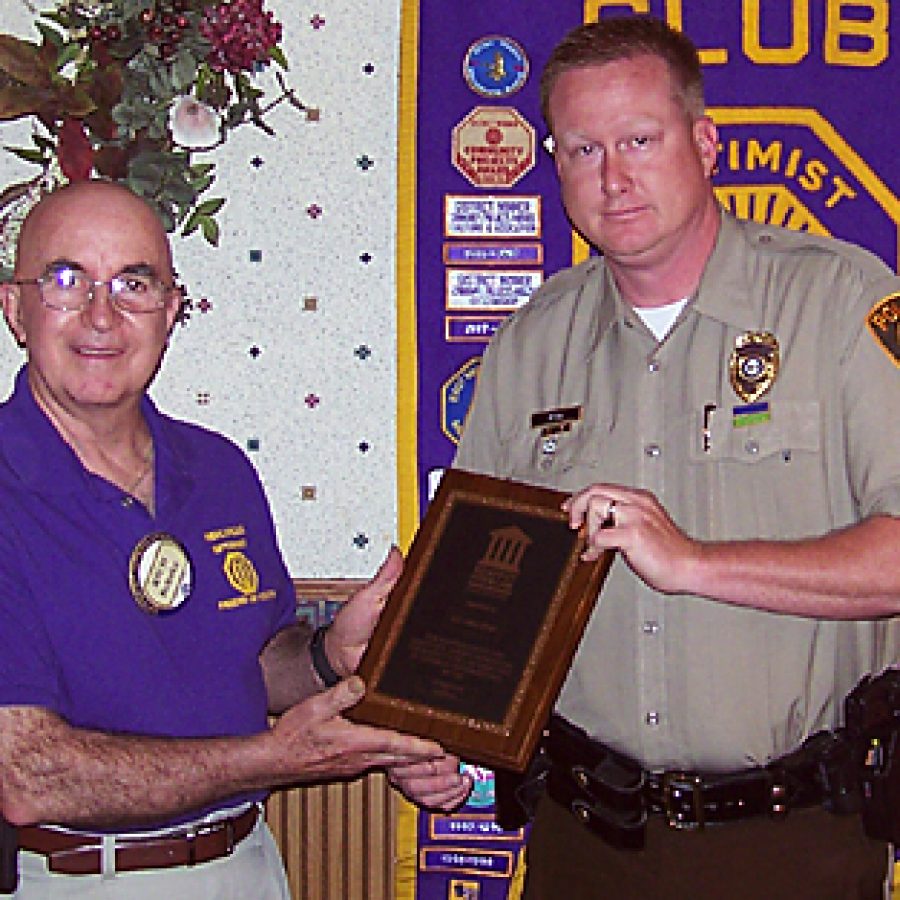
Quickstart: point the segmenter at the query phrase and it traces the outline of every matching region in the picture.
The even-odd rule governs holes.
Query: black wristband
[[[316,673],[327,689],[338,684],[342,680],[332,666],[326,654],[324,646],[324,636],[328,629],[328,625],[322,625],[315,630],[310,641],[309,648],[312,665]]]

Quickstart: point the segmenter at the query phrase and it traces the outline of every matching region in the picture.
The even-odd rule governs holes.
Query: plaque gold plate
[[[567,514],[560,508],[566,493],[458,470],[448,470],[410,547],[403,573],[389,597],[358,671],[368,686],[364,699],[346,713],[352,719],[433,739],[468,763],[521,772],[526,768],[551,711],[614,555],[610,550],[593,563],[580,561],[585,538],[569,527]]]

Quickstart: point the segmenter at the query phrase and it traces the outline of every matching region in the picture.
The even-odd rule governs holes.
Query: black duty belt
[[[707,774],[677,771],[657,773],[645,771],[637,763],[586,736],[585,732],[559,717],[553,715],[540,751],[545,757],[546,790],[550,797],[573,813],[580,822],[615,847],[641,849],[648,815],[661,814],[672,829],[691,829],[761,815],[784,816],[790,809],[823,804],[827,792],[821,776],[820,749],[806,745],[795,753],[762,767],[734,773]]]

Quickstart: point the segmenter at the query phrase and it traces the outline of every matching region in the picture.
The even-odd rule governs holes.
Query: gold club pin
[[[129,559],[129,585],[133,597],[140,608],[151,614],[177,609],[189,597],[192,587],[192,570],[188,553],[182,544],[171,535],[163,532],[147,534],[134,548]]]
[[[735,340],[735,347],[731,354],[729,366],[731,385],[739,397],[746,402],[753,402],[763,395],[770,389],[778,374],[780,362],[780,352],[777,338],[769,332],[759,332],[751,331],[739,335]]]

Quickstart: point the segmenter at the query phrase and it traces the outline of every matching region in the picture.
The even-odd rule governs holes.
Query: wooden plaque
[[[431,738],[469,763],[523,772],[535,749],[614,555],[610,550],[594,563],[582,563],[583,536],[569,528],[567,515],[561,508],[565,493],[457,470],[447,471],[409,551],[403,574],[391,593],[358,671],[367,683],[366,697],[346,713],[351,719]]]

